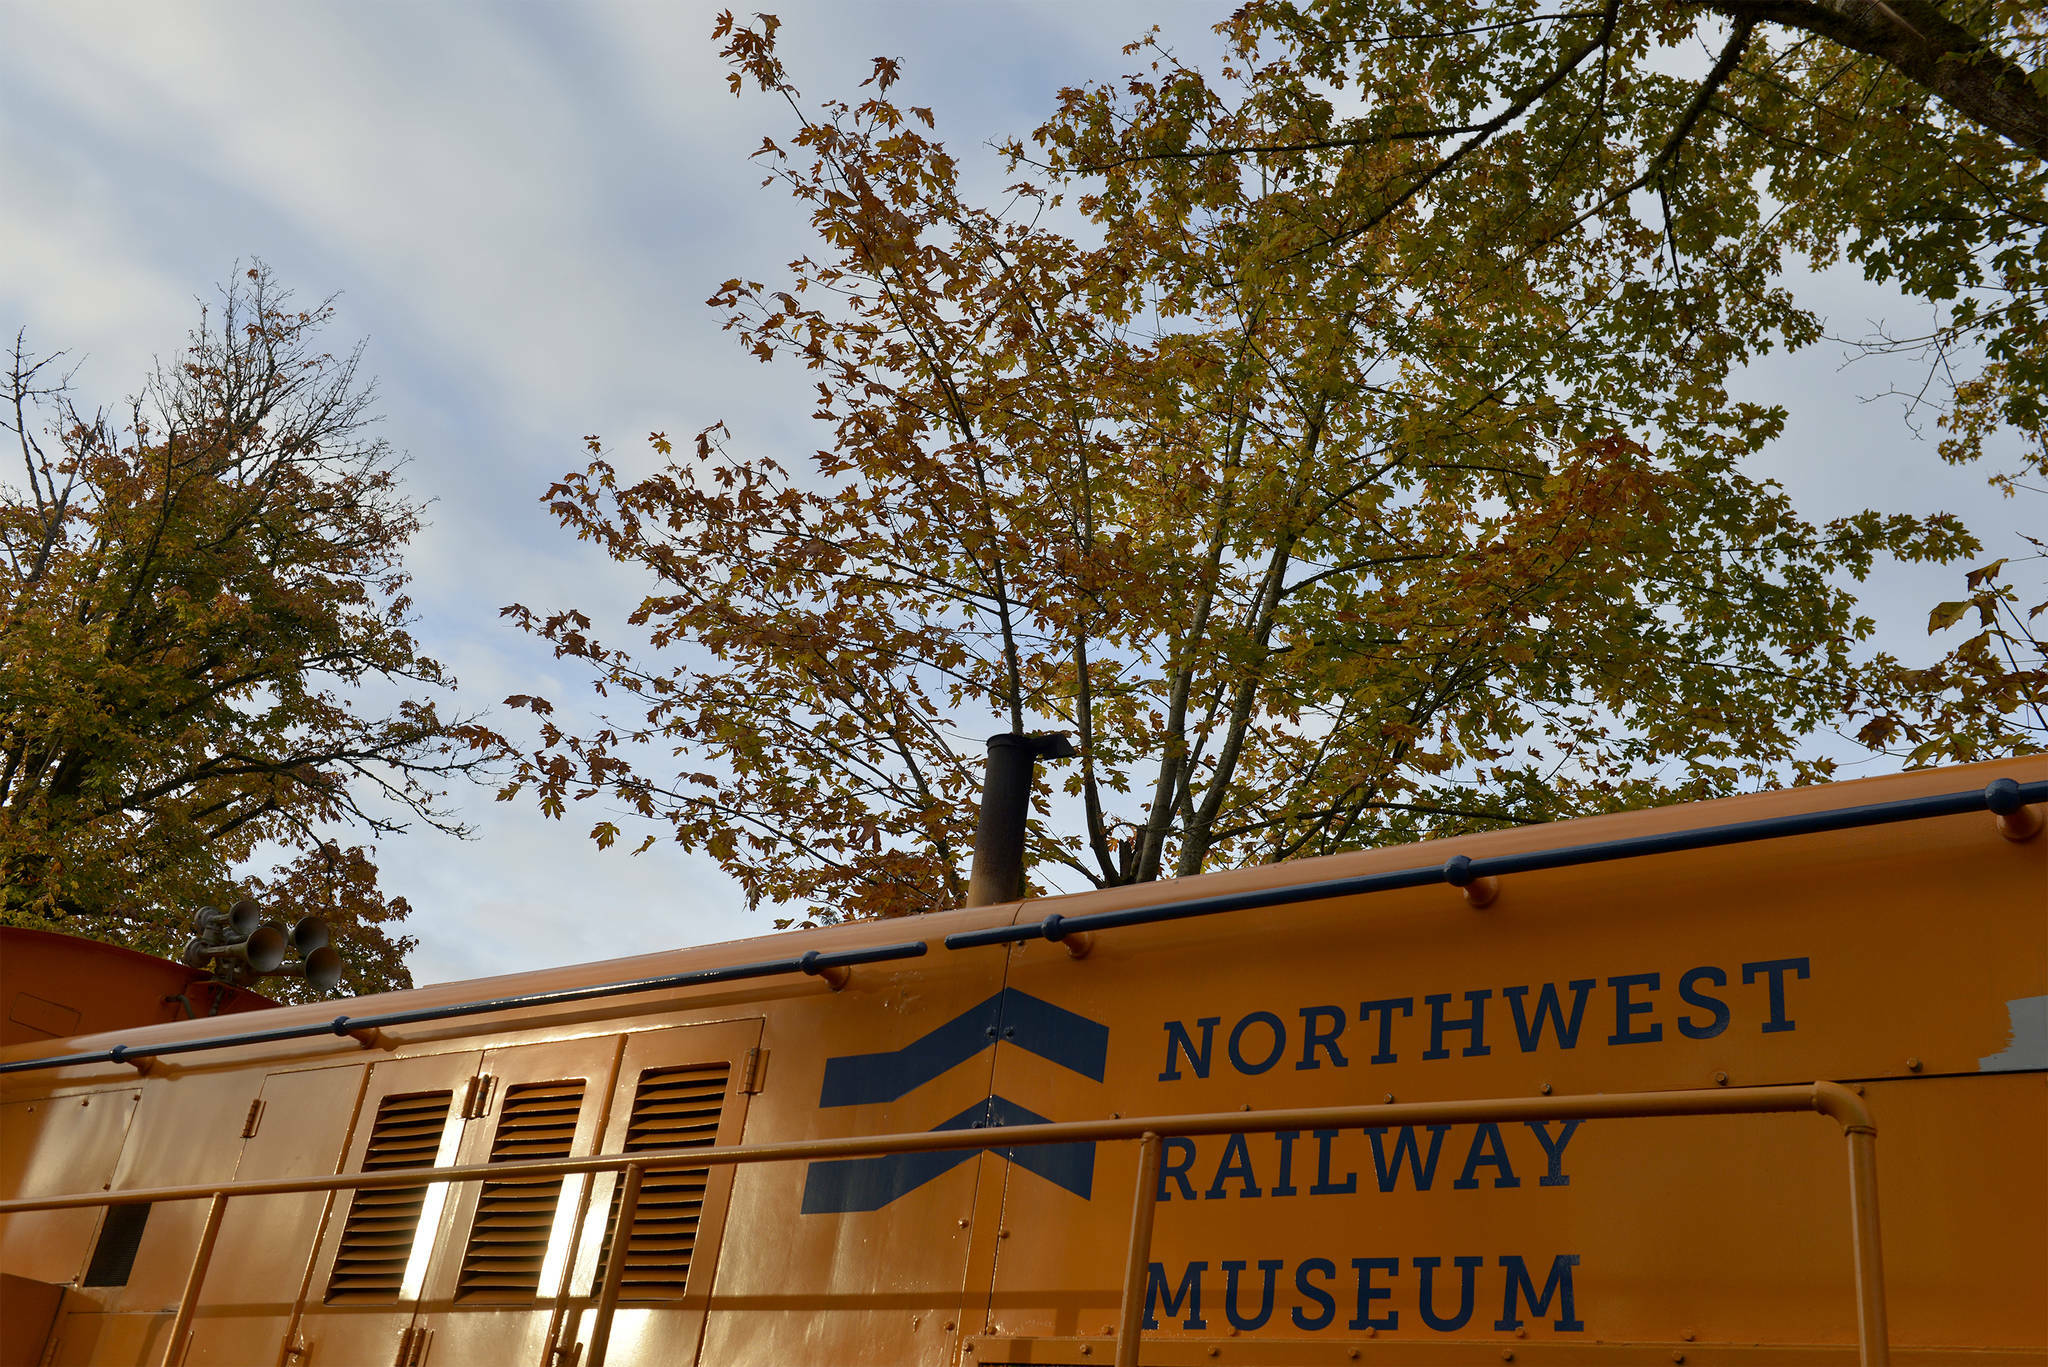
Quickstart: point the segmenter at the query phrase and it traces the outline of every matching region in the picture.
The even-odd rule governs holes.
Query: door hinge
[[[251,1101],[239,1136],[247,1140],[255,1136],[259,1128],[266,1103],[260,1097]]]
[[[464,1095],[461,1113],[464,1120],[479,1118],[488,1114],[493,1101],[498,1080],[494,1075],[478,1074],[470,1079]]]
[[[756,1047],[748,1050],[742,1065],[740,1082],[737,1091],[742,1094],[758,1094],[763,1090],[765,1074],[768,1061],[768,1050]]]

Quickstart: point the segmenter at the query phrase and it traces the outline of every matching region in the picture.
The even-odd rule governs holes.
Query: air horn
[[[295,923],[288,937],[280,924],[264,919],[259,904],[246,897],[235,902],[227,912],[206,905],[197,909],[194,933],[179,958],[188,966],[211,969],[216,979],[244,987],[265,976],[300,976],[324,993],[332,993],[341,985],[342,961],[330,942],[329,926],[322,916],[308,914]],[[285,968],[287,949],[296,948],[301,962]]]

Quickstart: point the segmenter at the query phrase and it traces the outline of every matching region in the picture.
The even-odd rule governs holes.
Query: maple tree
[[[1330,229],[1297,237],[1289,247],[1314,254],[1402,213],[1426,212],[1439,249],[1467,260],[1503,255],[1547,276],[1575,270],[1569,249],[1583,239],[1660,241],[1670,269],[1632,280],[1637,331],[1608,332],[1611,346],[1691,346],[1712,336],[1737,360],[1820,340],[1827,322],[1798,302],[1786,265],[1846,266],[1922,305],[1926,324],[1834,338],[1859,352],[1921,359],[1925,380],[1900,394],[1912,419],[1932,418],[1946,462],[1993,461],[1992,483],[2013,497],[2048,479],[2048,25],[2040,6],[2016,0],[1866,4],[1834,0],[1709,0],[1688,4],[1542,4],[1253,0],[1220,26],[1235,69],[1215,84],[1148,38],[1155,80],[1068,89],[1042,163],[1055,173],[1101,172],[1114,186],[1131,165],[1188,162],[1190,178],[1283,170],[1320,157]],[[2039,541],[1969,569],[1962,598],[1934,607],[1930,634],[1971,618],[1977,630],[1925,668],[1879,656],[1844,708],[1861,742],[1917,764],[1980,758],[2048,746],[2048,650],[2039,634],[2048,588]],[[1259,118],[1215,121],[1231,86]]]
[[[1152,138],[1262,147],[1329,102],[1295,62],[1240,49],[1224,97],[1165,53],[1118,88],[1074,89],[1031,145],[1007,149],[1012,182],[994,207],[970,200],[929,111],[892,102],[897,64],[877,60],[866,99],[807,111],[775,52],[775,20],[747,27],[720,19],[732,90],[763,90],[792,115],[794,132],[756,154],[809,214],[818,248],[790,265],[786,288],[733,278],[710,301],[753,355],[804,366],[831,444],[803,459],[739,451],[721,423],[679,445],[654,433],[652,473],[623,474],[602,443],[546,496],[563,525],[656,581],[628,622],[647,634],[647,657],[607,643],[579,610],[505,609],[628,706],[588,727],[557,721],[554,699],[510,698],[542,716],[541,745],[501,797],[534,787],[549,814],[600,794],[716,857],[750,897],[817,919],[916,912],[959,902],[984,736],[990,731],[1066,731],[1080,752],[1037,806],[1027,859],[1102,886],[1654,801],[1708,796],[1814,768],[1800,746],[1862,687],[1856,644],[1870,629],[1836,578],[1860,576],[1880,553],[1951,560],[1976,546],[1953,518],[1862,515],[1815,527],[1742,467],[1784,415],[1728,400],[1722,379],[1763,338],[1797,328],[1797,309],[1771,283],[1709,309],[1671,281],[1661,232],[1561,232],[1538,253],[1458,250],[1470,215],[1509,214],[1539,191],[1537,167],[1506,158],[1450,206],[1415,198],[1356,212],[1410,155],[1405,143],[1304,144],[1251,157],[1155,156]]]
[[[360,686],[446,688],[453,683],[412,638],[402,552],[421,511],[399,486],[397,457],[373,432],[373,393],[354,352],[338,357],[320,348],[332,303],[298,310],[260,264],[229,284],[174,363],[160,364],[124,411],[84,411],[53,356],[36,357],[18,336],[8,374],[7,420],[23,462],[0,504],[0,549],[7,567],[0,628],[0,910],[10,923],[70,931],[175,956],[196,906],[256,893],[268,913],[287,921],[314,910],[330,918],[350,986],[364,991],[411,984],[402,958],[411,941],[390,933],[409,908],[377,887],[372,848],[337,843],[334,827],[387,835],[411,817],[453,830],[438,804],[445,781],[469,773],[497,753],[498,739],[472,718],[442,715],[432,698],[399,698],[381,709],[362,705]],[[237,867],[272,846],[288,861],[267,879],[237,876]]]

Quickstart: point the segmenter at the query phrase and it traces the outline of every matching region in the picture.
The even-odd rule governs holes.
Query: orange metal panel
[[[253,1367],[280,1362],[331,1198],[322,1193],[241,1198],[228,1206],[199,1302],[185,1367]],[[363,1064],[276,1073],[264,1080],[253,1135],[242,1139],[235,1180],[338,1172],[367,1072]],[[243,1129],[249,1128],[250,1113],[245,1111]]]
[[[737,1175],[701,1361],[716,1364],[788,1363],[893,1364],[944,1361],[964,1328],[980,1328],[998,1234],[999,1163],[971,1157],[942,1169],[878,1162],[856,1169],[794,1163],[749,1167]],[[993,1043],[978,1012],[1001,990],[1002,956],[936,956],[897,967],[858,970],[843,992],[813,990],[784,997],[769,1011],[762,1041],[770,1060],[762,1093],[752,1099],[747,1135],[750,1142],[927,1130],[988,1105]],[[874,1208],[805,1213],[806,1190],[815,1181],[813,1204],[829,1189],[846,1195],[863,1180],[901,1193]],[[827,1092],[827,1058],[867,1058],[868,1064],[834,1070],[834,1092]],[[906,927],[898,921],[870,930],[900,939]],[[966,922],[988,924],[1008,913],[983,911]],[[615,1355],[614,1364],[660,1360]]]
[[[1110,1029],[1107,1073],[1099,1084],[1005,1042],[993,1085],[1054,1119],[1548,1093],[1556,1095],[1833,1079],[1902,1079],[1871,1086],[1897,1343],[2041,1348],[2048,1340],[2043,1304],[2048,1118],[2039,1071],[1982,1076],[1980,1070],[2048,1065],[2025,1053],[2026,1015],[2048,995],[2048,839],[2015,844],[1982,815],[1520,875],[1483,911],[1439,887],[1105,932],[1083,960],[1042,941],[1011,950],[1010,986]],[[1849,1344],[1855,1327],[1842,1147],[1831,1127],[1779,1116],[1362,1133],[1169,1142],[1154,1249],[1155,1298],[1200,1294],[1200,1312],[1157,1313],[1160,1337],[1640,1340]],[[1089,1200],[1010,1167],[1008,1200],[1037,1218],[1011,1217],[993,1287],[999,1334],[1062,1337],[1106,1332],[1115,1315],[1134,1152],[1128,1144],[1099,1152]],[[1486,854],[1761,814],[1753,799],[1439,846]],[[1954,772],[1769,799],[1779,811],[1965,787]],[[1426,862],[1412,848],[1296,866],[1302,879]],[[1260,885],[1274,870],[1208,880],[1215,890]],[[1113,901],[1101,894],[1072,900],[1075,915]]]
[[[112,1364],[152,1364],[160,1361],[173,1316],[168,1313],[106,1313],[78,1310],[65,1313],[60,1321],[48,1367],[108,1367]]]
[[[102,1189],[110,1182],[139,1098],[138,1088],[36,1098],[0,1105],[0,1190],[11,1196],[26,1197]],[[100,1222],[100,1211],[83,1210],[32,1213],[0,1217],[0,1267],[13,1274],[55,1284],[70,1283],[82,1273]]]
[[[133,1123],[111,1186],[116,1190],[232,1179],[241,1150],[240,1130],[250,1102],[256,1097],[264,1081],[259,1073],[237,1071],[191,1075],[173,1082],[165,1078],[146,1078]],[[180,1201],[152,1206],[127,1284],[102,1293],[108,1311],[149,1313],[173,1310],[178,1303],[206,1214],[206,1201]]]

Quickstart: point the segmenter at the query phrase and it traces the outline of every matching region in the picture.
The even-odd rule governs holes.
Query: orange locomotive
[[[2048,759],[2039,757],[1533,828],[1117,890],[808,932],[373,998],[14,1044],[0,1051],[0,1261],[8,1297],[3,1364],[275,1364],[279,1367],[589,1367],[606,1364],[1690,1364],[1949,1362],[2048,1365]]]

